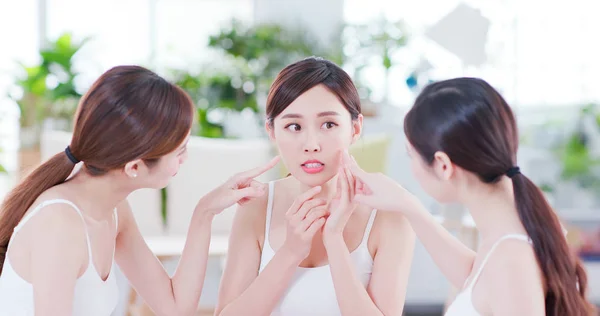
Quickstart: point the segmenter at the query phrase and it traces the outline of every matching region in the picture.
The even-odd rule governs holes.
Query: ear
[[[362,132],[363,122],[363,115],[359,114],[357,119],[356,120],[352,120],[352,144],[357,141],[360,137]]]
[[[136,159],[138,160],[131,161],[126,164],[124,168],[124,173],[130,178],[136,178],[140,173],[144,171],[146,167],[142,160],[140,159]]]
[[[438,177],[444,180],[449,180],[453,175],[455,171],[455,168],[452,162],[446,153],[438,151],[434,154],[433,167],[434,171]]]
[[[265,123],[265,130],[266,130],[270,140],[273,141],[275,140],[274,129],[272,125],[270,124],[269,123],[268,119]]]

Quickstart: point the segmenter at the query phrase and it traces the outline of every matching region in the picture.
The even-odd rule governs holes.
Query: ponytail
[[[570,252],[558,218],[544,197],[541,191],[528,178],[521,174],[518,171],[511,175],[516,206],[521,221],[533,243],[534,251],[544,279],[546,292],[545,299],[546,316],[585,316],[594,315],[594,307],[586,301],[587,279],[585,271],[579,259]]]
[[[69,156],[70,152],[68,147],[66,156],[64,152],[57,154],[35,169],[8,194],[0,208],[0,275],[6,258],[9,242],[14,229],[31,206],[42,193],[54,186],[64,182],[71,173],[75,165],[73,159]]]

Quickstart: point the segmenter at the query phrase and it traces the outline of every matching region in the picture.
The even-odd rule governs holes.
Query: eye
[[[285,128],[291,131],[292,131],[296,132],[301,130],[301,128],[299,124],[293,123],[292,124],[288,124]]]
[[[333,127],[337,126],[337,124],[333,122],[325,122],[322,126],[322,128],[329,129],[333,128]]]

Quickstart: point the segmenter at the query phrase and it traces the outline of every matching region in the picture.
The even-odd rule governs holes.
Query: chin
[[[170,182],[171,178],[155,182],[155,185],[153,185],[153,189],[163,189],[167,187]]]
[[[305,185],[312,187],[317,186],[321,186],[325,184],[332,179],[336,175],[324,172],[316,174],[309,174],[301,170],[293,174],[296,179]]]

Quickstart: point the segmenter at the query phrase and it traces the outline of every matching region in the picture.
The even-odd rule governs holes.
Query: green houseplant
[[[249,110],[256,114],[260,113],[259,99],[265,96],[271,82],[279,71],[288,64],[301,58],[312,55],[318,52],[317,44],[300,30],[292,30],[276,24],[247,25],[233,18],[228,25],[222,28],[214,35],[210,36],[208,46],[220,53],[223,59],[217,69],[207,67],[197,73],[178,70],[173,71],[175,83],[188,92],[197,106],[197,124],[194,134],[199,136],[215,138],[228,137],[223,125],[223,121],[227,114]],[[213,119],[220,116],[221,120]]]
[[[389,92],[390,87],[389,80],[391,69],[398,63],[395,55],[408,44],[408,33],[403,21],[389,21],[383,16],[373,21],[365,24],[348,24],[343,27],[342,33],[345,56],[345,63],[353,65],[355,72],[354,76],[355,80],[360,80],[362,70],[367,66],[371,65],[379,67],[384,70],[384,103],[388,102]]]
[[[597,169],[600,164],[600,151],[594,148],[592,140],[600,136],[600,111],[597,104],[591,103],[581,107],[574,131],[567,136],[566,139],[555,148],[555,152],[560,159],[562,167],[562,173],[561,175],[564,180],[575,180],[582,188],[600,189],[600,175]]]
[[[77,74],[73,66],[73,59],[88,39],[83,40],[78,42],[74,41],[70,33],[64,33],[54,41],[49,42],[47,46],[39,51],[40,63],[31,66],[20,64],[21,74],[16,78],[15,83],[22,93],[10,96],[18,104],[21,114],[20,120],[21,130],[21,144],[23,148],[38,147],[42,125],[47,118],[54,118],[68,123],[71,119],[81,94],[75,88],[75,81]]]

